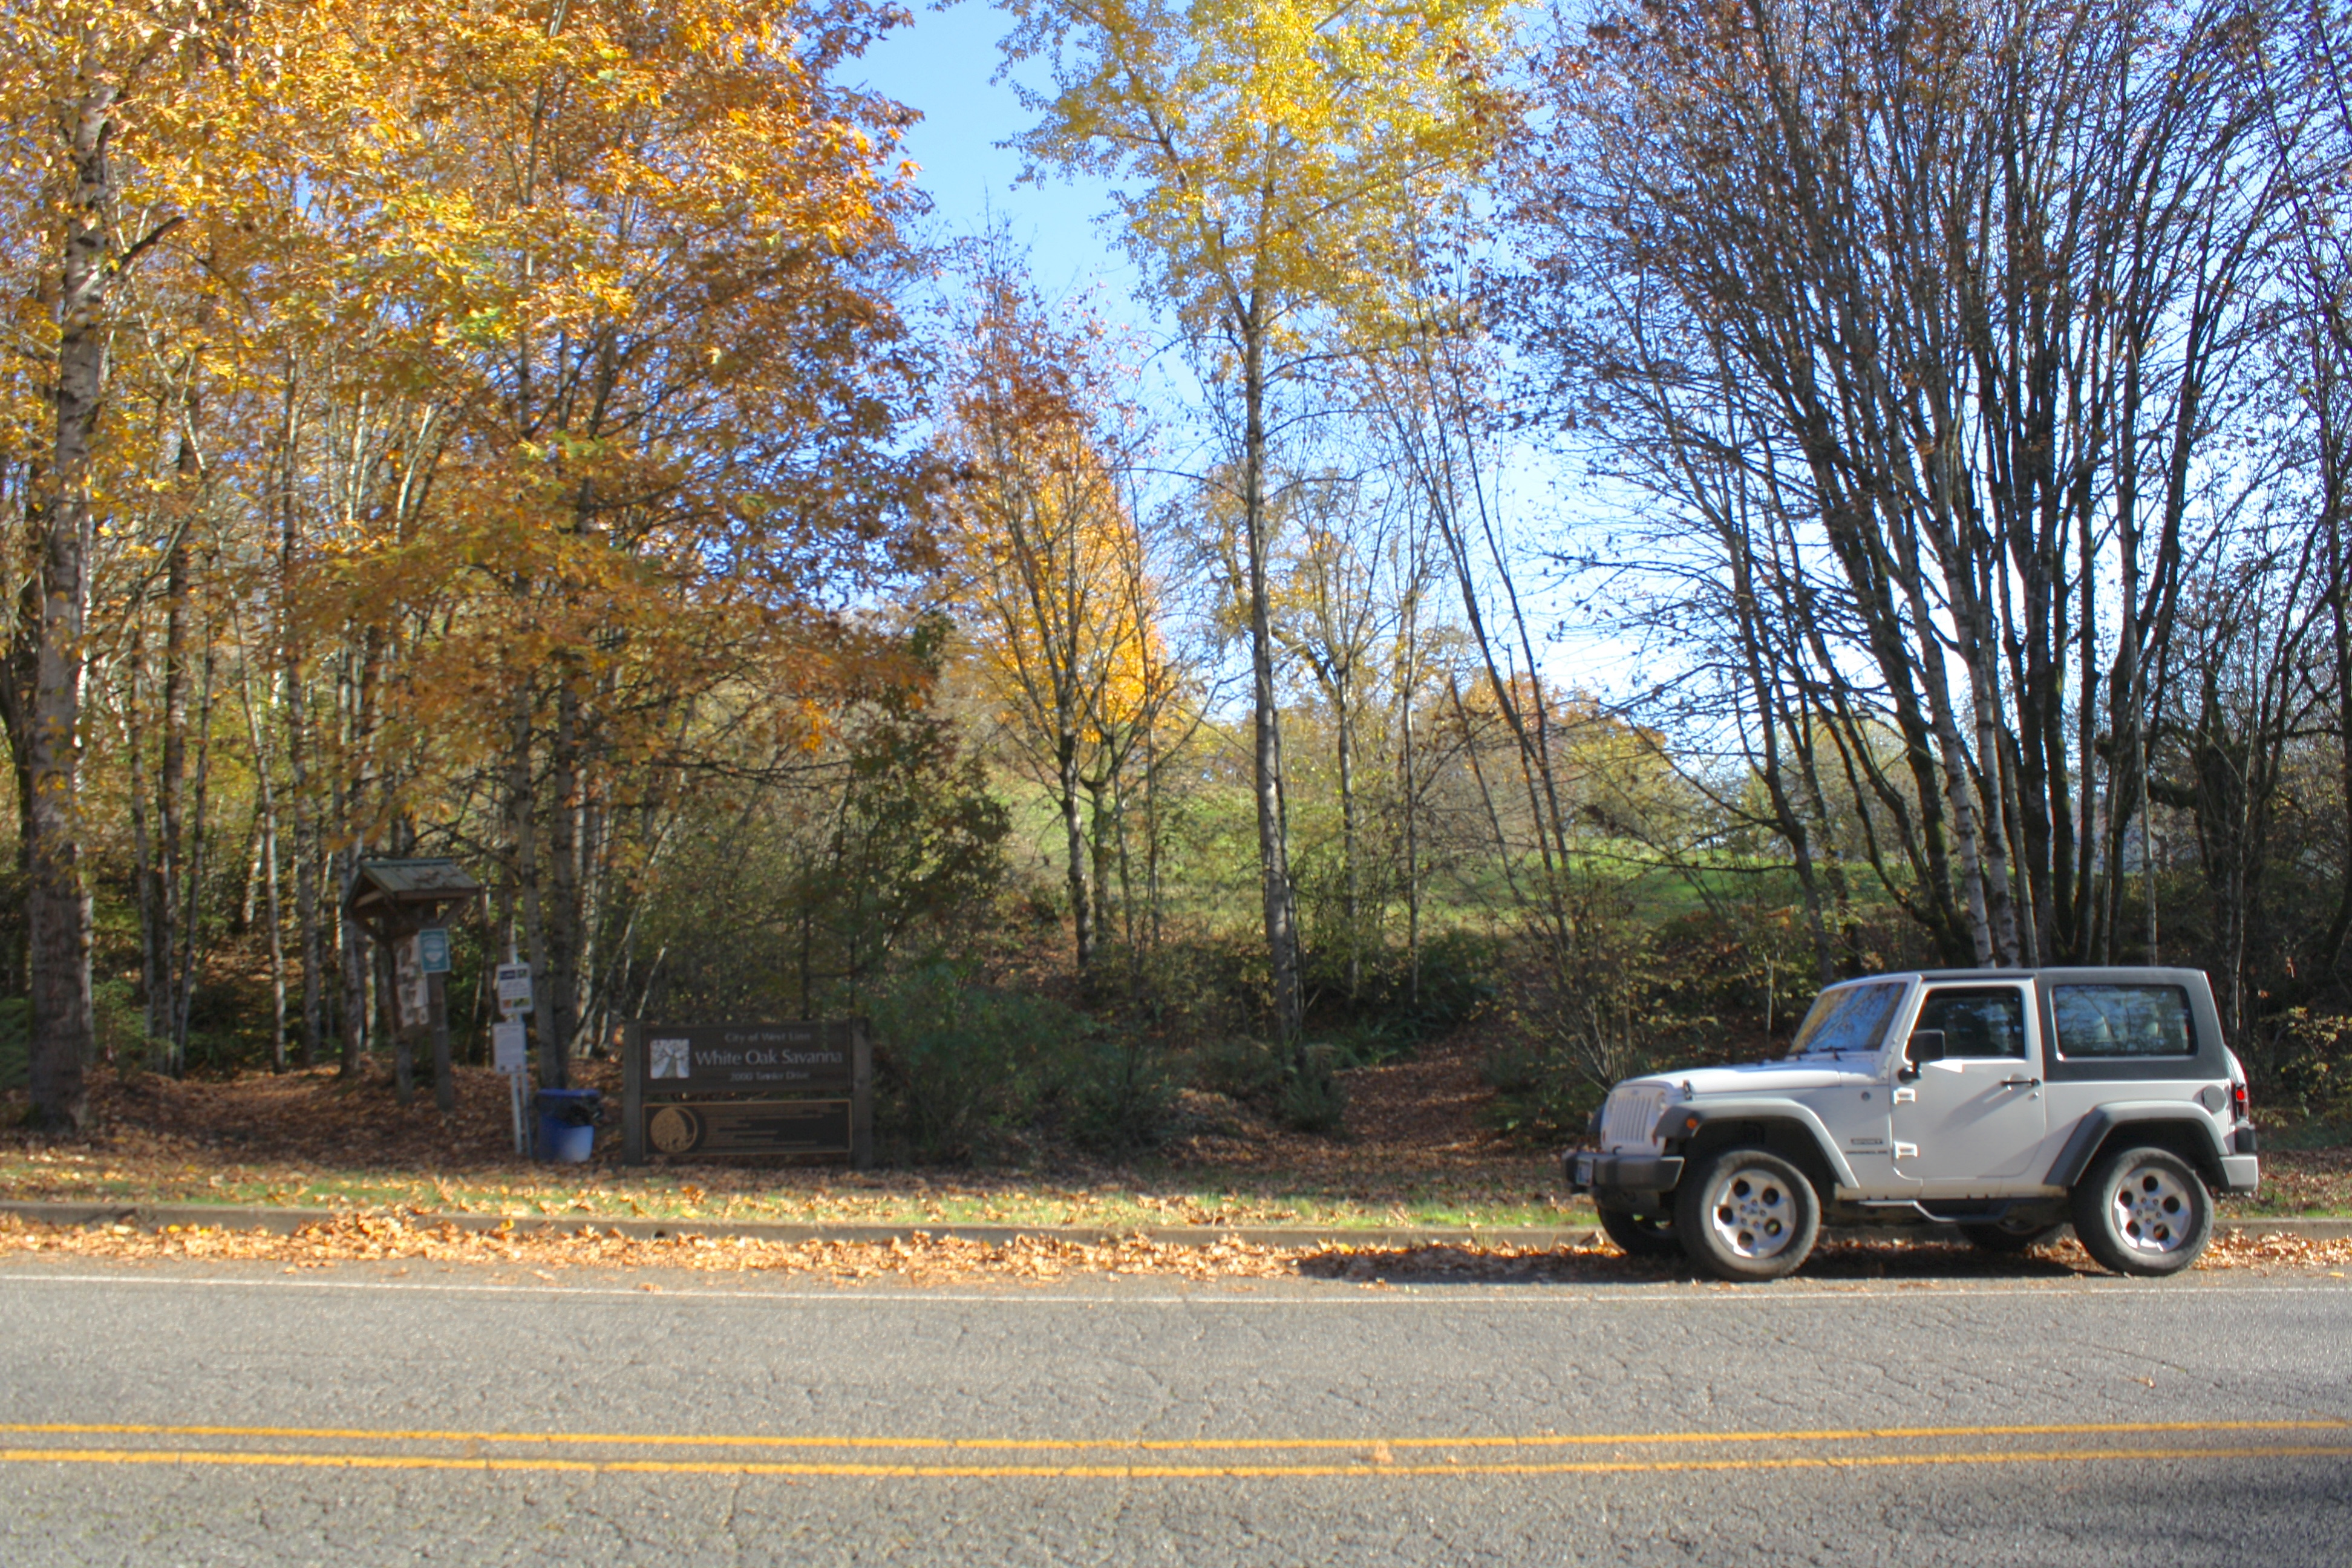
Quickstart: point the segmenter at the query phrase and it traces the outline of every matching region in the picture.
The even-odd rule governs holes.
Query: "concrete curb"
[[[1164,1226],[1125,1228],[1084,1226],[802,1224],[575,1215],[507,1216],[467,1213],[395,1214],[390,1211],[358,1211],[417,1229],[451,1226],[473,1233],[570,1234],[585,1227],[636,1238],[696,1236],[717,1239],[739,1237],[787,1244],[818,1241],[887,1243],[924,1236],[998,1246],[1026,1237],[1096,1243],[1139,1236],[1161,1245],[1204,1247],[1226,1240],[1277,1248],[1307,1248],[1327,1243],[1361,1248],[1483,1245],[1541,1249],[1591,1244],[1601,1236],[1595,1225],[1489,1229],[1468,1227]],[[0,1201],[0,1213],[31,1223],[75,1226],[122,1223],[147,1231],[199,1226],[285,1234],[338,1214],[327,1209],[184,1204]],[[2221,1217],[2216,1219],[2216,1230],[2322,1241],[2352,1237],[2352,1217]],[[1920,1227],[1824,1227],[1830,1235],[1855,1239],[1923,1237]]]
[[[1137,1227],[939,1223],[899,1225],[840,1223],[805,1224],[707,1219],[654,1219],[582,1215],[527,1215],[362,1210],[363,1215],[396,1218],[405,1228],[423,1229],[449,1225],[467,1232],[565,1235],[585,1228],[637,1238],[696,1236],[717,1239],[736,1237],[789,1244],[816,1241],[885,1243],[922,1236],[1000,1246],[1025,1237],[1100,1243],[1140,1236],[1159,1244],[1203,1247],[1226,1240],[1275,1247],[1309,1247],[1327,1241],[1360,1247],[1391,1247],[1471,1243],[1539,1247],[1582,1244],[1601,1235],[1595,1225],[1502,1229],[1449,1227],[1353,1229],[1302,1226],[1194,1226]],[[33,1223],[79,1226],[124,1223],[150,1232],[174,1226],[256,1230],[282,1235],[343,1212],[324,1209],[179,1204],[0,1201],[0,1212]]]

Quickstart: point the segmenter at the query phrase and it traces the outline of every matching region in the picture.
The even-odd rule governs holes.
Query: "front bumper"
[[[1678,1184],[1685,1161],[1681,1156],[1606,1153],[1591,1151],[1575,1151],[1565,1156],[1564,1166],[1571,1193],[1591,1193],[1599,1206],[1638,1210],[1641,1205],[1657,1204]]]

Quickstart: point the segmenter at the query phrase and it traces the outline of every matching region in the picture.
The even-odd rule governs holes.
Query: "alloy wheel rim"
[[[2194,1202],[2176,1173],[2152,1163],[2129,1168],[2116,1186],[2112,1205],[2115,1231],[2126,1246],[2137,1252],[2158,1256],[2173,1254],[2189,1245],[2195,1226]]]
[[[1716,1235],[1727,1249],[1744,1258],[1769,1258],[1785,1250],[1797,1235],[1797,1205],[1786,1182],[1776,1172],[1752,1165],[1737,1166],[1717,1183],[1707,1209]]]

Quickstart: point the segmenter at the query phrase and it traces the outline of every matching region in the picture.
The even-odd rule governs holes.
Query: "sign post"
[[[529,1073],[527,1030],[519,1017],[509,1016],[492,1026],[493,1059],[496,1069],[509,1080],[516,1153],[526,1158],[530,1152],[524,1094]]]
[[[698,1025],[632,1024],[624,1039],[624,1161],[642,1164],[651,1151],[671,1157],[838,1153],[860,1170],[872,1163],[872,1070],[869,1029],[863,1019],[826,1023]]]
[[[450,966],[450,934],[445,925],[427,925],[418,931],[415,941],[418,970],[425,990],[424,1011],[430,1034],[437,1107],[454,1109],[454,1085],[450,1034],[447,1021],[446,987]]]
[[[521,962],[510,946],[508,961],[494,969],[495,992],[501,1020],[493,1026],[494,1058],[499,1072],[509,1076],[517,1154],[528,1158],[531,1152],[530,1119],[527,1113],[529,1067],[528,1030],[523,1017],[532,1011],[533,977],[530,964]]]

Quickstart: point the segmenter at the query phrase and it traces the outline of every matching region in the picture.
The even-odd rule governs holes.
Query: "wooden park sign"
[[[866,1022],[692,1025],[634,1024],[624,1040],[624,1159],[628,1164],[642,1164],[649,1153],[693,1159],[775,1155],[841,1155],[860,1170],[871,1164],[871,1047]]]

